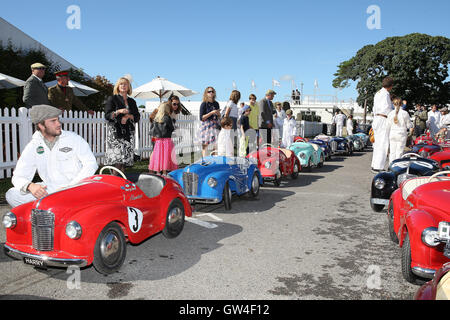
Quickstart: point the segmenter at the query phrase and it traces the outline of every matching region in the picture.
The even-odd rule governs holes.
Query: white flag
[[[252,79],[251,86],[254,90],[256,87],[255,81],[253,80]]]
[[[278,80],[273,79],[272,81],[272,85],[275,87],[276,86],[280,87],[281,86],[280,82],[276,81]]]
[[[314,88],[317,89],[318,89],[319,85],[318,87],[318,83],[317,78],[314,83]]]
[[[234,90],[235,89],[236,91],[237,88],[237,86],[234,80],[232,84]]]

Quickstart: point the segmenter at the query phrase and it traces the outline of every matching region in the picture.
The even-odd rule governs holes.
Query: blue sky
[[[302,81],[305,94],[314,94],[314,80],[317,79],[321,94],[336,94],[331,84],[339,63],[350,58],[364,45],[376,43],[388,37],[416,32],[450,37],[450,0],[417,1],[413,0],[348,0],[332,1],[280,0],[276,1],[256,0],[190,0],[146,1],[142,0],[114,1],[97,0],[93,1],[80,0],[36,1],[17,1],[2,1],[0,16],[92,76],[103,75],[113,83],[123,74],[133,75],[133,86],[137,87],[159,76],[163,77],[199,92],[210,85],[216,88],[219,101],[228,99],[234,80],[244,99],[253,91],[261,99],[266,89],[272,88],[272,79],[278,80],[282,86],[274,88],[278,93],[276,100],[283,100],[291,91],[291,81],[282,81],[292,77],[299,88]],[[70,5],[78,5],[81,11],[81,29],[69,30],[65,24],[70,15],[66,11]],[[366,23],[371,14],[366,12],[370,4],[379,6],[381,14],[381,29],[370,30]],[[337,93],[340,99],[357,98],[356,90],[352,86]],[[253,79],[256,85],[256,91],[250,87]],[[201,94],[190,99],[200,101]]]

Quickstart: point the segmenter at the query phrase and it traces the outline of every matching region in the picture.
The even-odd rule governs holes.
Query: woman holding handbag
[[[178,166],[176,162],[176,156],[174,150],[174,144],[171,138],[175,129],[171,115],[171,103],[165,102],[158,107],[158,111],[154,119],[153,128],[151,133],[154,138],[155,136],[155,145],[149,163],[149,171],[153,171],[157,174],[161,172],[162,175],[167,175],[168,171],[176,170]]]
[[[217,138],[220,128],[219,118],[221,117],[220,112],[220,108],[219,104],[216,100],[216,90],[212,87],[207,87],[204,92],[203,97],[203,101],[200,107],[200,119],[201,123],[200,130],[200,138],[202,146],[202,156],[205,157],[207,152],[207,147],[211,144],[215,145]]]
[[[139,122],[140,118],[140,114],[137,107],[136,101],[128,96],[132,91],[131,82],[125,77],[121,77],[116,83],[113,90],[113,95],[107,99],[105,106],[105,118],[107,122],[106,152],[103,165],[111,165],[117,168],[123,172],[127,166],[134,166],[135,124]]]

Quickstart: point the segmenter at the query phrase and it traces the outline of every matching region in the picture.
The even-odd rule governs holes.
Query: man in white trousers
[[[428,113],[427,127],[429,128],[431,136],[434,137],[439,130],[439,127],[441,115],[440,110],[439,112],[436,104],[432,105],[431,109]]]
[[[346,119],[346,116],[343,114],[341,110],[339,110],[338,113],[335,118],[336,126],[336,136],[342,136],[344,124]]]
[[[375,141],[373,145],[373,151],[371,167],[374,174],[384,170],[386,159],[388,154],[389,144],[389,131],[387,127],[387,116],[394,108],[391,100],[390,93],[393,87],[394,81],[390,76],[383,78],[382,87],[375,95],[373,109],[374,119],[372,125]]]
[[[354,135],[353,134],[353,129],[354,131],[353,122],[353,117],[354,116],[350,115],[347,120],[346,123],[347,132],[348,136]]]
[[[95,157],[88,143],[80,136],[72,132],[62,130],[59,118],[62,111],[50,105],[34,105],[30,111],[31,122],[36,125],[37,130],[33,135],[31,140],[24,149],[13,172],[12,183],[14,187],[8,190],[5,196],[8,203],[13,207],[32,201],[43,198],[52,193],[76,184],[81,180],[94,174],[98,167]],[[32,182],[36,172],[43,181],[36,183]]]

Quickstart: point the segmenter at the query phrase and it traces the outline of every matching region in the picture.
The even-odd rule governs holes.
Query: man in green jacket
[[[416,104],[416,110],[414,114],[415,118],[414,119],[414,133],[416,137],[417,137],[424,133],[426,128],[426,121],[428,120],[428,116],[427,112],[424,107],[419,104]]]
[[[54,86],[50,87],[48,91],[48,99],[51,105],[62,110],[72,110],[73,105],[78,111],[88,111],[89,114],[94,114],[94,111],[88,109],[84,104],[74,93],[72,88],[67,85],[70,79],[68,71],[59,71],[55,73],[55,75],[58,83]]]

